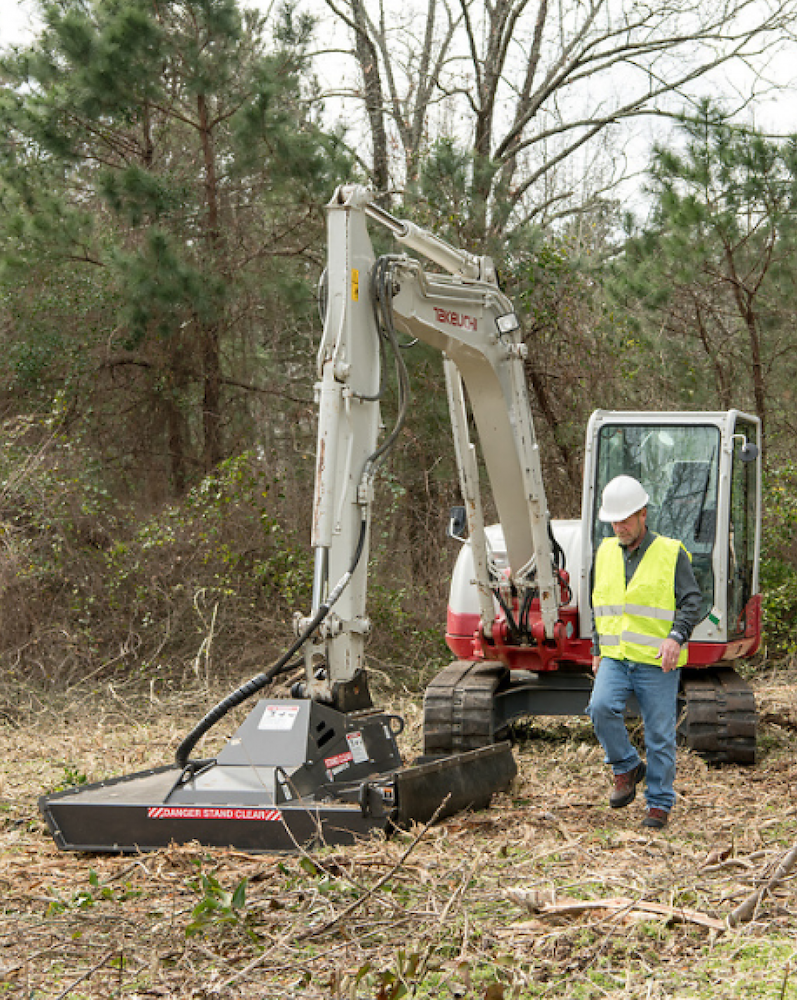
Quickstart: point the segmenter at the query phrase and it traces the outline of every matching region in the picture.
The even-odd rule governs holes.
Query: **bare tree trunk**
[[[210,325],[202,329],[203,353],[203,463],[205,472],[210,472],[223,458],[221,434],[221,382],[219,340],[218,326]]]
[[[221,366],[219,326],[217,322],[198,322],[197,326],[200,335],[203,378],[203,462],[206,473],[214,468],[223,457],[221,434]],[[217,257],[221,252],[221,237],[219,225],[218,187],[212,129],[205,95],[200,93],[197,97],[198,120],[203,159],[206,218],[205,239],[209,257]]]
[[[555,410],[554,402],[542,378],[527,363],[526,368],[527,378],[536,399],[540,411],[550,432],[551,438],[557,451],[569,485],[576,495],[580,493],[581,477],[576,454],[566,445],[562,443],[556,429],[561,422]]]
[[[188,484],[188,463],[187,459],[188,431],[185,417],[180,404],[179,389],[168,399],[167,411],[168,445],[172,487],[175,494],[179,496],[185,492]]]
[[[737,270],[732,247],[725,246],[725,256],[728,276],[738,311],[747,332],[750,355],[750,369],[756,413],[761,421],[762,438],[766,440],[766,415],[767,411],[760,331],[755,306],[755,296],[760,283],[752,289],[746,287]],[[760,273],[766,273],[766,266]]]
[[[704,319],[704,314],[698,302],[695,307],[696,326],[699,339],[714,372],[714,378],[717,391],[721,404],[722,409],[730,409],[732,405],[732,393],[727,374],[722,364],[716,347],[711,343]]]
[[[384,201],[389,189],[389,165],[387,135],[385,124],[385,109],[377,48],[369,33],[367,19],[362,0],[352,0],[352,10],[355,28],[355,51],[364,82],[364,102],[369,121],[372,146],[372,162],[371,166],[372,180],[375,190],[383,197],[379,200]]]
[[[388,22],[385,0],[380,0],[376,18],[370,17],[364,0],[326,0],[327,6],[351,31],[353,36],[353,53],[365,86],[356,94],[363,104],[368,118],[372,148],[372,161],[369,166],[375,188],[381,194],[396,186],[391,183],[391,159],[395,163],[395,152],[391,155],[387,124],[389,117],[400,139],[401,172],[405,183],[417,180],[423,151],[428,140],[427,130],[430,109],[441,82],[458,21],[452,16],[448,5],[440,0],[427,0],[426,14],[419,37],[411,35],[405,30],[396,33],[402,44],[397,46]],[[410,47],[407,64],[403,64],[401,52]],[[447,20],[441,25],[440,12]]]

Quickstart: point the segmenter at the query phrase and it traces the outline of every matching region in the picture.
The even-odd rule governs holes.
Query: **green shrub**
[[[308,604],[312,574],[310,552],[281,516],[280,484],[257,456],[247,453],[227,460],[183,497],[153,511],[143,511],[113,496],[89,450],[33,421],[8,429],[0,447],[0,537],[5,543],[0,553],[0,653],[7,662],[28,663],[20,652],[36,647],[35,668],[53,681],[72,683],[83,675],[135,671],[154,674],[195,667],[201,655],[207,670],[212,656],[216,667],[259,671],[280,651],[290,633],[291,612]]]
[[[789,655],[797,651],[797,631],[794,626],[797,616],[797,466],[788,463],[767,473],[764,484],[764,525],[760,581],[762,591],[765,641],[771,655]]]

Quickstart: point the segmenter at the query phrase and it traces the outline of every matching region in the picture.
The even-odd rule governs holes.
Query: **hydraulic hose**
[[[566,563],[564,551],[554,535],[552,526],[550,520],[549,520],[547,525],[549,538],[553,548],[555,568],[559,570],[564,570]]]

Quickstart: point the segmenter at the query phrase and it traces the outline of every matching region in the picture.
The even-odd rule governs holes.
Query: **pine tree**
[[[700,114],[683,119],[680,142],[656,150],[650,184],[654,207],[651,222],[627,242],[616,287],[626,304],[641,303],[651,355],[664,358],[672,391],[681,393],[681,406],[751,408],[777,436],[790,424],[789,407],[781,407],[777,400],[787,398],[794,377],[795,265],[797,258],[794,217],[797,177],[793,143],[774,141],[753,130],[731,125],[719,110],[706,102]]]
[[[162,467],[178,493],[196,473],[209,472],[239,441],[251,402],[264,387],[264,361],[271,345],[293,329],[294,291],[308,261],[317,261],[323,238],[321,207],[345,170],[335,140],[322,134],[306,113],[304,56],[312,25],[285,8],[272,24],[239,9],[235,0],[41,0],[44,29],[32,48],[5,61],[0,109],[4,137],[0,167],[0,265],[8,315],[15,318],[7,331],[12,362],[24,343],[34,342],[39,391],[72,391],[70,405],[90,426],[105,455],[134,470],[146,455],[155,471]],[[46,314],[32,308],[42,287],[62,307]],[[18,359],[10,376],[25,374]]]

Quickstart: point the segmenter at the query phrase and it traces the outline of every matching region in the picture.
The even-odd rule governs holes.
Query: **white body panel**
[[[454,614],[478,616],[480,611],[475,578],[472,546],[469,540],[463,543],[455,563],[449,593],[449,608]],[[554,536],[565,553],[566,565],[572,579],[579,580],[582,555],[582,524],[580,520],[553,520],[551,524]],[[501,524],[487,526],[486,533],[491,562],[500,570],[508,567],[506,547]],[[499,613],[498,603],[493,601],[493,614]],[[588,632],[584,637],[590,637]]]

